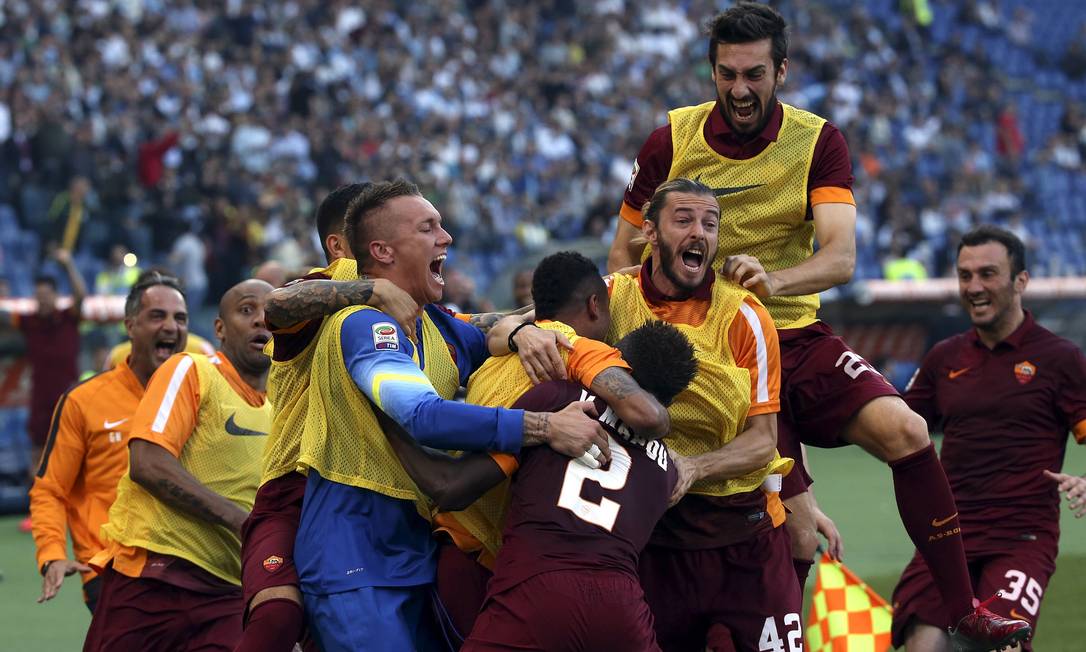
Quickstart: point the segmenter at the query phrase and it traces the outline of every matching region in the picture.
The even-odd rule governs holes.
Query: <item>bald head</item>
[[[259,302],[263,307],[264,299],[273,288],[269,283],[261,279],[253,278],[241,282],[231,287],[222,297],[219,304],[219,317],[222,318],[234,310],[238,304],[246,298],[259,298]]]

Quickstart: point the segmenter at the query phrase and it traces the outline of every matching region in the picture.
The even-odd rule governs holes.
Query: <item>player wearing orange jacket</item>
[[[186,346],[188,319],[185,298],[176,279],[160,275],[149,277],[132,287],[125,303],[125,326],[133,345],[129,356],[113,369],[94,376],[63,393],[55,409],[46,444],[30,495],[37,563],[43,575],[42,593],[37,602],[47,601],[57,594],[65,577],[80,571],[84,584],[84,599],[93,613],[101,580],[85,563],[104,547],[98,533],[116,496],[117,483],[128,465],[127,444],[132,417],[151,375],[166,359]],[[66,533],[70,531],[75,555],[71,558],[67,555]]]

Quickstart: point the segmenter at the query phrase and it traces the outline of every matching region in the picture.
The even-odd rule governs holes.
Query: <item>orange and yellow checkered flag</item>
[[[891,606],[841,563],[831,559],[828,554],[823,554],[818,566],[817,578],[806,633],[806,649],[810,652],[885,652],[891,648]]]

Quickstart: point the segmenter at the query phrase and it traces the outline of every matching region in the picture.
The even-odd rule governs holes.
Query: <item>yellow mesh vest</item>
[[[189,353],[195,364],[200,386],[200,402],[196,426],[182,450],[179,460],[182,466],[209,489],[233,502],[246,512],[251,511],[260,477],[260,458],[267,436],[231,435],[224,428],[228,420],[245,430],[267,433],[271,426],[271,405],[266,399],[261,407],[252,407],[235,391],[207,356]],[[240,586],[240,540],[228,528],[199,520],[161,502],[132,480],[127,471],[119,483],[117,498],[110,510],[109,522],[101,527],[105,536],[122,544],[186,559],[219,578]]]
[[[355,385],[344,364],[340,336],[343,322],[351,314],[371,307],[353,306],[340,311],[322,323],[313,354],[308,409],[305,416],[298,467],[302,473],[314,468],[323,478],[343,484],[371,490],[394,498],[415,501],[420,514],[429,519],[429,502],[409,477],[391,448],[374,414],[369,400]],[[421,332],[424,359],[422,368],[439,395],[450,400],[459,387],[459,374],[447,344],[436,326],[424,311]]]
[[[308,405],[308,391],[310,380],[310,372],[316,341],[315,337],[303,351],[290,360],[272,362],[267,383],[267,397],[272,406],[272,424],[263,458],[262,484],[270,480],[296,470],[300,452],[301,437]],[[336,281],[354,280],[358,278],[356,263],[351,259],[338,259],[324,270],[314,269],[311,273],[321,271],[328,274]],[[270,342],[266,351],[271,355]]]
[[[755,256],[768,272],[798,265],[813,254],[814,223],[806,220],[808,176],[816,143],[826,120],[785,104],[782,125],[776,141],[751,159],[741,160],[729,159],[715,152],[704,139],[704,125],[714,107],[714,101],[700,105],[675,109],[669,113],[673,144],[673,158],[668,180],[680,177],[697,179],[715,189],[744,189],[718,196],[721,213],[718,251],[712,267],[719,271],[726,256],[744,254]],[[775,296],[763,301],[778,328],[797,328],[816,322],[819,303],[817,294],[799,296]]]
[[[517,355],[490,357],[469,379],[466,399],[468,403],[493,407],[509,407],[524,393],[531,389],[532,385]],[[465,510],[448,513],[479,541],[487,553],[496,556],[501,544],[501,533],[509,503],[509,480],[507,479],[491,489]],[[558,321],[547,321],[537,324],[540,328],[562,333],[573,343],[580,338],[570,326]],[[568,350],[560,349],[564,361],[568,361]]]
[[[746,369],[736,366],[728,338],[728,329],[747,293],[732,284],[718,281],[712,285],[712,306],[705,321],[697,327],[684,324],[672,324],[688,338],[695,349],[698,369],[694,379],[687,389],[678,395],[669,408],[672,430],[665,440],[669,447],[680,454],[690,456],[703,454],[720,448],[742,431],[750,404],[750,375]],[[608,341],[616,341],[644,323],[657,320],[644,299],[637,280],[631,276],[615,274],[612,278],[612,290],[610,308],[612,323]],[[759,470],[742,477],[724,481],[716,480],[700,481],[691,486],[691,493],[719,496],[748,492],[759,487],[768,474],[785,473],[792,467],[792,459],[775,456],[775,460]]]

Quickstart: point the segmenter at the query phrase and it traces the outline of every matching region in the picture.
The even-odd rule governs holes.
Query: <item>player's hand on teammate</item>
[[[680,455],[670,450],[668,453],[677,472],[677,481],[669,500],[668,506],[671,507],[678,503],[687,492],[696,479],[696,464],[688,457]]]
[[[371,299],[371,305],[392,317],[400,326],[406,336],[412,341],[417,341],[415,331],[416,319],[421,309],[411,296],[405,291],[386,279],[375,279]]]
[[[91,567],[73,560],[63,559],[50,562],[43,577],[41,596],[37,599],[37,603],[42,603],[51,599],[56,596],[66,577],[78,572],[88,572],[92,571]]]
[[[736,255],[726,257],[722,271],[723,276],[749,290],[761,299],[773,296],[774,290],[772,278],[757,258],[747,255]]]
[[[1070,509],[1074,514],[1076,518],[1080,518],[1086,515],[1086,477],[1077,476],[1064,473],[1056,473],[1046,470],[1044,472],[1045,476],[1058,483],[1058,490],[1066,495]]]
[[[816,504],[813,509],[817,530],[827,541],[827,552],[833,560],[840,561],[843,559],[843,540],[839,531],[834,521],[827,516]]]
[[[607,433],[597,420],[598,413],[592,401],[579,401],[569,404],[560,412],[546,414],[543,439],[554,451],[578,460],[591,468],[598,468],[611,459]]]
[[[566,380],[565,363],[560,353],[560,348],[572,350],[572,345],[566,336],[558,332],[534,327],[525,327],[516,332],[514,340],[517,346],[517,353],[522,364],[533,385],[552,380]]]

